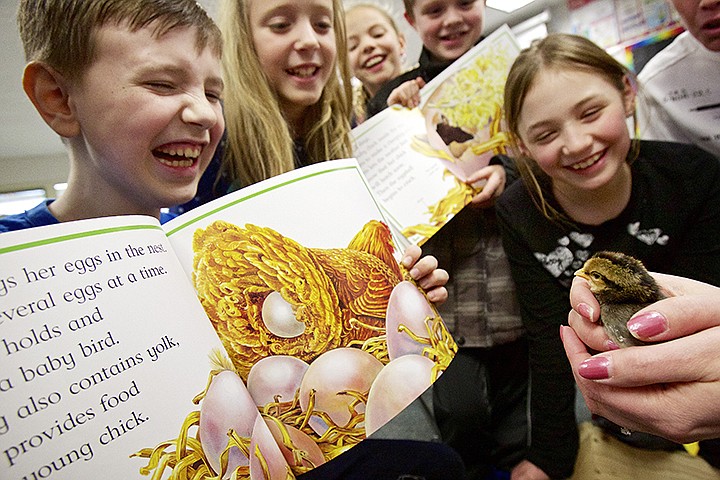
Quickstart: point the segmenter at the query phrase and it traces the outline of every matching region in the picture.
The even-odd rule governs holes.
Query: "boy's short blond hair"
[[[194,0],[21,0],[17,15],[17,22],[27,61],[42,61],[72,80],[80,79],[93,61],[97,31],[106,24],[126,24],[130,30],[134,31],[153,24],[154,34],[158,37],[176,28],[195,27],[197,31],[197,49],[201,50],[209,46],[220,58],[222,51],[222,39],[219,29],[203,8]]]

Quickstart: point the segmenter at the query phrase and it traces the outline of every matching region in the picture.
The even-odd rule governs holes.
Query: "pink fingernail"
[[[605,357],[592,357],[580,363],[578,370],[579,374],[584,378],[591,380],[600,380],[609,378],[609,359]]]
[[[646,312],[638,315],[630,319],[627,324],[628,329],[635,337],[648,339],[656,336],[668,330],[668,322],[665,316],[658,312]]]
[[[584,303],[579,303],[576,308],[576,310],[582,317],[592,321],[592,319],[593,309],[588,305]]]

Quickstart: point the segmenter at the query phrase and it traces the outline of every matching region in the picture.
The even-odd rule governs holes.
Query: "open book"
[[[421,104],[412,110],[400,107],[388,108],[353,129],[354,153],[367,177],[371,187],[380,201],[392,228],[399,233],[398,239],[421,245],[463,208],[483,186],[466,184],[469,175],[485,166],[495,154],[506,153],[508,139],[503,130],[502,113],[503,91],[508,72],[520,49],[510,29],[505,24],[484,39],[421,89]]]
[[[257,184],[193,210],[162,226],[153,218],[137,216],[102,218],[0,234],[0,476],[4,479],[138,478],[140,473],[156,478],[289,478],[328,461],[381,427],[429,386],[451,360],[456,347],[431,304],[398,264],[398,255],[381,212],[355,160],[339,160],[306,167]]]

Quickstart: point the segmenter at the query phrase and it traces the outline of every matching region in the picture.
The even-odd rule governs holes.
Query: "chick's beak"
[[[574,274],[574,275],[584,279],[588,281],[590,281],[590,278],[585,271],[584,268],[580,268],[582,269],[578,269]]]

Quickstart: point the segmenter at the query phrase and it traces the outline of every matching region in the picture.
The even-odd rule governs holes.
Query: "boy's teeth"
[[[192,166],[193,162],[192,160],[167,160],[165,159],[161,158],[159,159],[161,163],[172,167],[188,167]]]
[[[162,148],[158,150],[161,152],[173,156],[180,156],[188,158],[193,159],[198,157],[200,153],[200,148],[185,147],[183,148],[170,148],[164,149]]]

